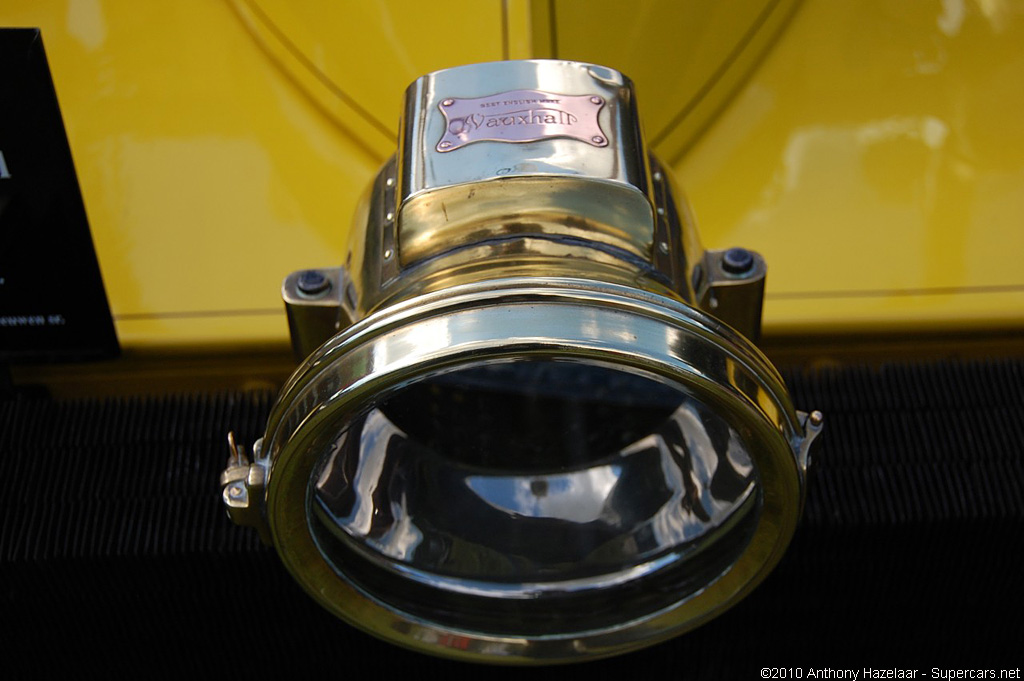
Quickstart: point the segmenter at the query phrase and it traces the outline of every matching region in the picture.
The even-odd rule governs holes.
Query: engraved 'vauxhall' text
[[[472,114],[463,118],[458,118],[450,121],[448,128],[452,134],[459,135],[481,128],[495,128],[515,126],[535,126],[548,125],[571,126],[578,122],[578,117],[568,112],[555,109],[534,109],[529,110],[496,114]]]
[[[535,90],[516,90],[475,98],[446,97],[438,102],[438,108],[445,119],[443,133],[436,146],[437,152],[448,153],[477,142],[522,143],[556,138],[573,139],[597,147],[608,146],[607,136],[602,132],[598,118],[606,102],[604,97],[596,94],[572,95],[558,94]]]

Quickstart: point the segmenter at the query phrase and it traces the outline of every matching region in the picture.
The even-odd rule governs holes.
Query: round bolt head
[[[722,261],[722,266],[725,271],[732,274],[747,274],[753,269],[755,261],[753,253],[746,249],[742,248],[730,248],[723,254]]]
[[[321,272],[317,270],[305,270],[298,275],[297,286],[300,292],[309,296],[315,296],[324,294],[331,288],[331,281]]]

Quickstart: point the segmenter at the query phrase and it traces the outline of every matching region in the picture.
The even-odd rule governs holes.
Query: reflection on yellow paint
[[[66,20],[67,32],[77,40],[84,49],[91,50],[97,50],[103,46],[107,37],[106,21],[104,17],[101,3],[97,0],[69,0],[67,7],[67,15]]]
[[[859,331],[1017,325],[1024,323],[1024,270],[1015,264],[1024,250],[1024,125],[1015,113],[1024,101],[1024,7],[995,3],[865,3],[849,2],[805,3],[769,56],[722,117],[678,165],[677,172],[692,201],[706,243],[714,248],[740,244],[760,250],[769,262],[766,332]]]

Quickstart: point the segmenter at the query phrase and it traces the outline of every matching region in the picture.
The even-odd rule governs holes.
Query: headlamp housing
[[[459,67],[421,77],[407,90],[397,155],[382,168],[357,216],[345,266],[293,273],[283,289],[296,351],[306,358],[284,387],[251,463],[235,446],[222,482],[228,511],[237,522],[256,526],[305,589],[332,612],[372,634],[424,652],[482,661],[537,663],[611,655],[653,643],[699,625],[746,595],[776,564],[793,534],[802,506],[810,445],[821,428],[821,416],[795,412],[781,377],[754,345],[759,330],[765,268],[761,257],[744,249],[705,251],[668,175],[643,145],[631,82],[614,70],[586,63],[524,60]]]

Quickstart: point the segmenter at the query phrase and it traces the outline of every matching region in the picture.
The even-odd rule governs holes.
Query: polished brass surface
[[[345,280],[331,299],[340,307],[339,329],[383,307],[410,296],[476,281],[522,276],[579,277],[637,287],[695,304],[726,318],[751,339],[759,335],[761,298],[765,268],[762,261],[747,282],[761,283],[750,296],[712,296],[712,285],[731,286],[745,282],[712,275],[714,257],[707,262],[692,216],[670,172],[652,156],[642,165],[649,197],[643,197],[641,217],[614,202],[626,196],[628,205],[635,199],[635,192],[599,178],[534,175],[521,177],[514,181],[494,179],[472,185],[428,191],[412,210],[433,206],[435,212],[423,215],[421,238],[429,239],[423,249],[431,255],[411,264],[399,257],[401,225],[396,218],[399,191],[397,180],[399,162],[396,156],[386,163],[359,205],[350,234],[348,257],[342,272],[329,274]],[[480,209],[476,194],[501,196],[501,202],[517,198],[502,211]],[[285,282],[286,298],[290,310],[304,301],[288,292],[295,273]],[[434,205],[432,196],[452,191],[452,205]],[[306,355],[317,344],[312,336],[302,343]],[[642,230],[643,240],[630,224],[653,222]],[[312,330],[302,329],[304,338]],[[590,214],[590,221],[578,216]]]
[[[403,265],[412,264],[452,246],[480,240],[525,234],[573,236],[601,242],[641,257],[649,256],[653,235],[653,218],[649,196],[649,174],[631,83],[619,73],[596,65],[564,62],[524,61],[475,65],[444,70],[418,79],[408,90],[400,131],[397,167],[398,198],[395,214],[398,224],[398,256]],[[586,127],[581,114],[570,114],[578,98],[598,110],[588,135],[600,136],[600,143],[583,142],[546,131],[545,125],[530,126],[538,138],[511,143],[472,143],[456,148],[440,149],[454,124],[445,114],[445,104],[475,97],[482,121],[492,110],[517,111],[525,118],[546,110],[577,119],[576,125]],[[525,86],[551,94],[552,104],[513,106],[502,96]]]
[[[290,379],[270,420],[262,450],[272,469],[266,502],[270,530],[284,562],[310,594],[335,613],[367,631],[422,651],[481,661],[512,663],[542,663],[616,654],[681,633],[730,606],[756,585],[779,559],[796,525],[803,493],[805,453],[816,432],[793,410],[778,374],[745,338],[691,307],[628,287],[589,281],[533,277],[469,284],[405,300],[363,320],[325,344]],[[325,438],[335,437],[347,414],[423,375],[472,362],[513,360],[536,356],[604,362],[683,384],[746,435],[762,495],[759,521],[745,550],[733,565],[705,589],[665,610],[601,630],[553,632],[540,637],[486,634],[407,617],[340,579],[311,534],[305,496]],[[466,644],[457,651],[442,647],[454,635]]]
[[[756,348],[765,270],[761,256],[743,249],[706,252],[669,173],[646,151],[628,78],[593,64],[528,61],[460,67],[422,77],[409,89],[397,156],[385,163],[357,211],[344,266],[293,273],[282,287],[297,352],[310,354],[285,385],[251,463],[233,462],[222,480],[223,498],[232,516],[271,537],[287,567],[308,592],[334,613],[371,633],[423,652],[482,661],[531,664],[615,655],[687,631],[737,602],[764,577],[781,557],[800,517],[810,446],[821,428],[821,415],[796,412],[778,373]],[[531,91],[600,100],[601,142],[571,138],[546,127],[500,139],[467,138],[440,148],[462,125],[443,113],[461,98],[506,105],[509,94]],[[611,428],[600,438],[587,429]]]

